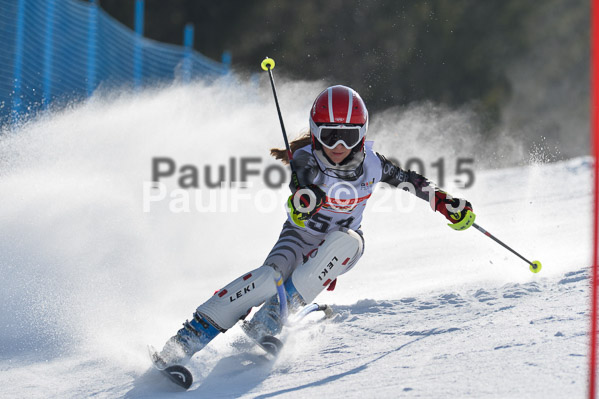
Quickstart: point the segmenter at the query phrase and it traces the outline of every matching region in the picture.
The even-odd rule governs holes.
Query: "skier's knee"
[[[236,279],[217,292],[207,301],[197,308],[197,312],[204,316],[214,326],[222,331],[226,330],[234,326],[239,319],[246,315],[249,309],[260,304],[276,293],[276,287],[274,281],[276,270],[269,266],[262,266]]]
[[[290,279],[285,283],[290,295],[299,295],[300,302],[309,303],[325,288],[340,275],[346,272],[354,266],[363,253],[364,244],[361,235],[350,229],[344,229],[329,233],[319,247],[309,253],[306,261],[298,266],[292,274]]]
[[[351,237],[355,238],[358,243],[359,247],[354,256],[349,261],[344,269],[341,273],[342,274],[346,273],[353,268],[364,253],[364,245],[365,247],[364,240],[362,234],[348,228],[341,228],[340,231],[344,232],[351,236]]]

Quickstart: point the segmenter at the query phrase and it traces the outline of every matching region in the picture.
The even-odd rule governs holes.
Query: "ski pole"
[[[531,262],[514,250],[481,227],[475,223],[473,223],[473,227],[474,227],[488,237],[492,239],[496,242],[516,255],[529,264],[529,270],[534,273],[538,273],[542,267],[541,262],[536,260]]]
[[[333,309],[329,305],[323,304],[325,305],[320,305],[316,303],[311,304],[306,306],[301,310],[297,313],[293,321],[295,323],[300,321],[310,313],[316,311],[320,311],[324,312],[326,320],[330,318],[334,315]]]
[[[276,106],[279,119],[284,140],[292,173],[292,181],[296,188],[299,188],[299,181],[292,162],[293,154],[290,148],[279,104],[272,71],[275,66],[275,61],[271,58],[267,57],[261,62],[261,67],[263,70],[268,72]]]

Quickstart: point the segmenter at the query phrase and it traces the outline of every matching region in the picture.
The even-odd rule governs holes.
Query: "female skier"
[[[322,290],[334,288],[338,276],[350,270],[363,255],[364,241],[360,227],[363,210],[377,183],[381,182],[407,189],[423,200],[429,201],[434,210],[446,217],[454,229],[463,230],[471,226],[475,217],[469,202],[451,197],[418,173],[400,168],[372,149],[372,142],[365,142],[368,125],[368,113],[363,101],[357,92],[348,87],[338,85],[325,89],[315,100],[310,113],[310,133],[291,142],[292,163],[296,176],[291,186],[293,192],[288,201],[288,216],[278,240],[262,265],[231,282],[198,307],[191,320],[186,321],[176,335],[169,339],[156,359],[165,366],[185,363],[217,335],[234,326],[240,319],[244,319],[253,307],[265,303],[255,314],[251,321],[244,321],[243,330],[251,337],[257,340],[266,335],[277,335],[282,329],[275,278],[282,279],[287,295],[288,309],[292,312],[313,301]],[[285,163],[289,162],[286,150],[272,149],[271,154]]]

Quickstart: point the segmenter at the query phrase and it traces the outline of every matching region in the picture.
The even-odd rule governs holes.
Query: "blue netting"
[[[194,51],[184,47],[156,42],[139,36],[113,19],[94,3],[76,0],[0,0],[0,123],[10,122],[13,118],[42,109],[49,104],[83,98],[92,94],[97,87],[142,86],[175,79],[190,79],[200,76],[210,77],[228,73],[228,66],[209,59]]]

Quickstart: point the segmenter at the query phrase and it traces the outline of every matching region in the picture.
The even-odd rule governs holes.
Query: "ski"
[[[266,335],[256,342],[265,352],[273,358],[277,357],[283,347],[283,342],[279,339],[275,337],[270,335]]]
[[[186,390],[190,388],[193,382],[193,377],[190,371],[185,367],[181,365],[176,365],[166,366],[161,358],[160,358],[156,349],[151,346],[148,346],[149,355],[151,360],[154,367],[164,375],[172,382]]]

